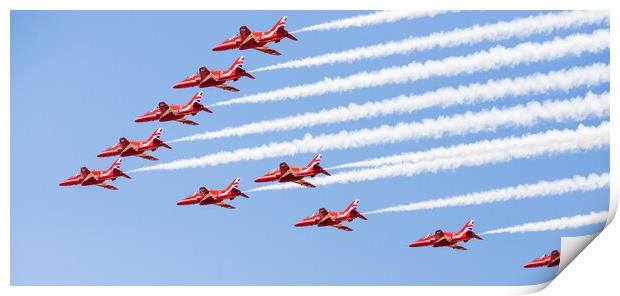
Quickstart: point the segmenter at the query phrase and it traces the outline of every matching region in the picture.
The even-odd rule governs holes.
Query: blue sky
[[[196,169],[134,173],[131,180],[113,181],[119,192],[93,187],[60,188],[57,184],[85,165],[92,169],[106,169],[114,159],[95,157],[100,151],[116,143],[121,136],[143,140],[161,125],[164,140],[251,122],[357,102],[364,102],[452,86],[600,62],[609,63],[609,51],[449,78],[433,78],[410,83],[304,98],[300,100],[218,107],[193,119],[201,124],[196,127],[172,123],[133,123],[134,118],[155,107],[161,99],[171,104],[186,103],[196,90],[170,88],[204,64],[211,69],[226,69],[239,54],[246,55],[246,70],[293,59],[483,23],[506,20],[539,12],[463,12],[380,25],[334,31],[298,33],[299,42],[285,40],[272,46],[284,55],[272,56],[255,51],[211,52],[212,47],[237,32],[241,24],[258,31],[270,28],[281,15],[288,15],[288,29],[293,30],[320,22],[364,13],[357,11],[259,11],[151,11],[147,12],[45,11],[12,11],[11,24],[11,284],[16,285],[510,285],[542,283],[552,278],[556,269],[523,270],[523,263],[560,246],[560,237],[588,234],[600,230],[601,225],[554,232],[488,235],[484,241],[469,242],[467,253],[444,248],[408,249],[407,244],[436,229],[457,230],[469,219],[475,219],[477,231],[608,209],[609,189],[477,206],[368,216],[369,220],[350,223],[351,233],[331,229],[295,228],[291,224],[323,207],[339,211],[357,197],[361,212],[399,204],[527,183],[609,171],[609,149],[515,161],[508,163],[313,189],[255,192],[250,199],[234,199],[235,211],[214,207],[178,207],[175,202],[195,192],[200,186],[221,189],[240,176],[242,190],[254,188],[253,179],[273,168],[283,159],[292,165],[305,165],[313,155],[305,154]],[[419,112],[269,134],[173,144],[173,150],[158,150],[151,155],[167,161],[302,137],[305,133],[320,134],[480,110],[492,106],[509,106],[536,99],[563,98],[609,90],[607,85],[507,99],[490,103],[429,109]],[[524,40],[511,39],[329,66],[258,72],[255,80],[245,79],[230,83],[242,91],[236,94],[213,88],[204,90],[203,101],[207,104],[244,95],[412,62],[471,53],[499,44],[512,46]],[[489,132],[324,153],[324,167],[385,155],[558,128],[576,128],[577,122],[561,124],[546,123],[527,128],[500,129]],[[590,32],[599,26],[585,26],[548,35],[534,35],[526,40],[541,41],[578,32]],[[125,171],[153,164],[140,158],[124,158]],[[597,125],[599,118],[582,122]]]

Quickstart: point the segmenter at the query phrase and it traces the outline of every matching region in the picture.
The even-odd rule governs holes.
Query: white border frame
[[[177,1],[155,0],[131,3],[126,0],[108,0],[97,3],[75,0],[52,1],[18,0],[0,0],[0,49],[3,57],[0,61],[3,70],[0,88],[6,94],[1,106],[4,113],[0,119],[0,132],[4,139],[10,138],[10,29],[10,10],[91,10],[95,9],[120,10],[214,10],[243,8],[249,10],[313,9],[346,10],[421,9],[484,10],[610,10],[610,29],[615,24],[618,13],[613,1],[596,0],[580,1],[574,0],[552,1],[537,0],[503,1],[474,0],[462,1],[453,0],[435,1],[410,0],[406,1],[391,0],[369,3],[351,0],[317,0],[304,2],[268,0],[253,1],[249,0],[223,1]],[[547,284],[533,286],[465,287],[200,287],[10,287],[10,146],[7,140],[0,147],[0,162],[5,167],[0,173],[0,187],[4,191],[0,215],[0,263],[1,295],[26,295],[44,293],[48,295],[79,295],[140,294],[165,295],[182,293],[190,295],[203,295],[207,293],[224,293],[228,295],[266,293],[274,295],[315,295],[319,293],[353,293],[359,295],[374,295],[380,293],[407,295],[414,293],[442,294],[447,293],[486,295],[495,295],[531,293],[544,288]],[[615,223],[607,227],[600,236],[593,241],[590,247],[573,261],[570,265],[542,294],[559,295],[582,292],[607,294],[616,289],[616,276],[620,260],[617,251],[620,234],[620,227]],[[618,139],[616,123],[611,115],[610,213],[609,224],[617,210],[619,177],[617,167],[611,165],[618,162]],[[616,54],[612,49],[610,58],[611,68],[611,114],[618,114],[618,105],[615,101],[613,92],[618,86],[614,64]],[[611,49],[617,48],[617,31],[612,28]]]

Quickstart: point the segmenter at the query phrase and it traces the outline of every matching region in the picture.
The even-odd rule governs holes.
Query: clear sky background
[[[300,41],[285,40],[271,46],[284,54],[274,57],[257,51],[212,52],[210,48],[234,34],[243,23],[256,32],[269,29],[281,15],[289,16],[287,28],[292,31],[309,25],[364,13],[357,11],[282,11],[272,12],[226,11],[74,12],[15,11],[11,13],[11,281],[13,285],[513,285],[541,283],[552,278],[557,268],[524,269],[521,265],[560,246],[560,237],[596,233],[603,225],[553,232],[487,235],[484,241],[470,241],[466,253],[446,248],[409,248],[407,244],[436,229],[456,231],[469,219],[475,219],[477,232],[529,222],[608,209],[609,189],[477,206],[375,215],[347,224],[355,230],[349,233],[330,228],[294,228],[292,224],[324,207],[339,211],[357,197],[362,212],[388,206],[527,183],[609,171],[609,149],[513,161],[508,163],[313,189],[254,192],[249,199],[236,199],[230,203],[238,208],[232,211],[212,206],[179,207],[174,204],[203,186],[213,189],[225,188],[236,176],[241,178],[240,190],[255,188],[252,180],[286,160],[290,165],[305,165],[314,154],[305,154],[196,169],[134,173],[131,178],[113,181],[119,192],[92,187],[58,187],[58,183],[87,165],[91,169],[106,169],[114,159],[95,156],[123,136],[143,140],[161,125],[164,140],[220,128],[358,102],[366,102],[450,86],[609,61],[609,51],[449,78],[433,78],[410,83],[305,98],[301,100],[217,107],[194,118],[200,126],[187,126],[176,123],[133,123],[134,118],[155,107],[160,99],[172,104],[186,103],[197,89],[171,89],[172,85],[204,65],[211,69],[226,69],[238,55],[246,55],[246,70],[288,60],[446,30],[534,14],[539,12],[463,12],[360,28],[296,34]],[[216,140],[172,144],[174,149],[152,152],[162,162],[301,137],[306,133],[320,134],[480,110],[492,106],[509,106],[532,100],[563,98],[609,90],[608,83],[595,87],[501,100],[492,103],[429,109],[419,112],[291,131]],[[292,85],[418,61],[471,53],[500,44],[510,47],[524,40],[513,39],[328,66],[258,72],[255,80],[245,79],[230,83],[242,91],[234,94],[215,88],[204,89],[204,104]],[[513,128],[481,133],[324,153],[324,167],[385,155],[557,128],[576,128],[577,122],[563,124],[547,123],[527,128]],[[549,35],[534,35],[526,40],[541,41],[578,32],[592,32],[597,26],[586,26]],[[154,164],[138,158],[124,158],[124,171]],[[601,119],[582,121],[593,126]]]

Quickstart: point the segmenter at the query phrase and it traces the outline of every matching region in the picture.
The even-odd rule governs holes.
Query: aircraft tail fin
[[[196,92],[187,104],[186,106],[193,106],[194,109],[198,109],[200,111],[204,111],[209,113],[213,113],[213,112],[203,105],[201,104],[202,96],[202,91],[197,91],[199,92]]]
[[[359,200],[355,199],[357,200],[352,201],[347,207],[344,211],[344,213],[349,214],[353,213],[351,212],[355,210],[359,204]]]
[[[313,159],[308,163],[307,167],[312,167],[316,165],[319,165],[321,161],[322,157],[322,155],[320,154],[316,154]]]
[[[270,30],[270,32],[272,32],[278,30],[285,30],[285,26],[287,21],[287,16],[283,16],[278,20]]]
[[[156,139],[160,140],[161,135],[162,131],[162,128],[157,128],[150,137],[149,137],[147,141],[149,142],[154,140]]]
[[[201,103],[202,95],[202,91],[199,91],[195,93],[190,100],[187,105],[192,105],[196,103],[200,104]]]
[[[251,79],[255,79],[255,77],[254,76],[243,69],[243,65],[245,60],[245,56],[239,56],[233,63],[230,67],[229,70],[231,71],[235,71],[237,75],[247,77]]]
[[[231,65],[229,69],[230,70],[236,70],[243,67],[245,57],[243,56],[239,56]]]
[[[468,231],[472,231],[473,229],[474,224],[474,220],[469,220],[463,227],[460,231],[460,233],[463,233]]]
[[[172,149],[172,147],[170,146],[162,140],[161,139],[162,128],[157,128],[155,132],[151,135],[147,141],[148,142],[154,142],[155,146],[161,146],[170,149]]]
[[[240,178],[235,178],[228,186],[226,189],[226,192],[229,192],[234,189],[237,189],[240,181]]]
[[[108,171],[114,170],[115,169],[119,170],[121,169],[122,159],[123,158],[119,158],[115,160],[108,169]]]
[[[108,169],[107,172],[113,172],[118,175],[126,178],[131,179],[131,177],[124,173],[121,169],[122,158],[117,158]]]

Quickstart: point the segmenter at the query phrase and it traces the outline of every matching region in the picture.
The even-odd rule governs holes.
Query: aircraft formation
[[[122,157],[134,156],[153,161],[159,160],[145,152],[154,151],[161,147],[171,149],[173,148],[161,140],[162,128],[157,128],[153,134],[143,141],[130,141],[122,136],[117,144],[104,150],[97,157],[118,157],[107,170],[91,170],[81,166],[80,172],[59,183],[60,186],[89,186],[93,185],[112,190],[119,190],[115,186],[109,185],[106,181],[113,181],[120,177],[132,179],[121,170]],[[298,41],[296,37],[289,33],[285,28],[287,17],[285,16],[278,20],[272,28],[263,32],[253,32],[246,26],[241,26],[237,34],[215,46],[212,51],[239,50],[254,49],[272,55],[281,55],[281,53],[267,46],[268,42],[278,43],[285,38]],[[240,90],[226,83],[230,81],[236,81],[244,77],[255,79],[253,75],[242,69],[246,58],[239,56],[227,70],[210,70],[204,66],[200,67],[196,73],[173,85],[175,89],[196,87],[201,88],[214,87],[228,91],[236,92]],[[213,113],[210,109],[201,104],[202,91],[197,91],[186,105],[170,105],[163,101],[159,102],[156,108],[136,118],[135,123],[156,121],[163,122],[174,121],[188,125],[199,125],[186,116],[197,116],[200,112]],[[304,167],[291,167],[285,162],[281,162],[279,167],[255,179],[256,183],[271,182],[292,182],[308,188],[317,187],[304,178],[312,178],[320,174],[331,176],[331,174],[320,166],[322,155],[318,154]],[[305,218],[294,224],[294,227],[306,227],[310,226],[323,227],[329,226],[343,231],[353,231],[350,227],[343,225],[344,222],[351,222],[355,219],[369,220],[356,210],[360,200],[354,200],[342,211],[329,212],[326,208],[319,208],[317,213]],[[236,209],[233,205],[226,203],[239,196],[250,198],[239,189],[240,178],[236,178],[223,190],[210,190],[203,186],[198,188],[197,192],[175,203],[180,206],[195,205],[213,205],[229,209]],[[469,220],[458,232],[446,232],[438,230],[409,244],[409,247],[447,247],[457,250],[468,250],[459,244],[473,239],[482,240],[482,238],[473,232],[473,220]],[[524,268],[559,266],[560,253],[555,250],[550,253],[525,264]]]

